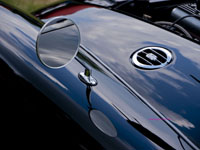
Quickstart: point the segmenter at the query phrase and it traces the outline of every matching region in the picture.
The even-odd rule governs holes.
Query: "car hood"
[[[96,8],[88,8],[70,16],[77,24],[80,30],[81,36],[81,44],[89,49],[108,66],[124,80],[141,95],[152,105],[166,117],[188,137],[196,144],[199,146],[200,140],[200,120],[198,116],[200,113],[200,45],[157,27],[134,18],[108,10]],[[130,59],[131,55],[137,50],[148,46],[154,46],[163,47],[172,51],[174,57],[172,62],[168,65],[162,68],[154,70],[144,70],[136,68],[135,66],[131,64]]]

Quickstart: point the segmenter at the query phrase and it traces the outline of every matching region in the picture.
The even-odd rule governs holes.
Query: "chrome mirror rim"
[[[36,43],[36,52],[37,56],[42,64],[47,67],[53,69],[57,69],[65,67],[67,65],[76,57],[80,47],[81,38],[80,35],[80,31],[76,23],[71,19],[67,17],[63,16],[58,16],[60,17],[54,17],[50,19],[46,22],[45,23],[40,30],[37,36]],[[78,44],[76,50],[76,51],[73,56],[69,61],[62,65],[57,67],[53,67],[47,64],[40,58],[39,51],[39,40],[41,35],[44,30],[49,24],[55,20],[57,20],[58,19],[66,19],[71,21],[76,26],[78,33]]]

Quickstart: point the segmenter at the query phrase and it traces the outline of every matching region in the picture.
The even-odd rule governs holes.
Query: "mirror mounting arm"
[[[92,75],[92,69],[84,62],[77,57],[74,58],[85,68],[84,72],[80,72],[78,75],[79,79],[88,86],[96,86],[97,85],[97,81]]]
[[[90,69],[86,68],[84,72],[80,72],[78,76],[80,80],[84,83],[89,86],[96,86],[97,84],[97,80],[94,78],[93,77],[91,74],[92,74],[92,71]]]

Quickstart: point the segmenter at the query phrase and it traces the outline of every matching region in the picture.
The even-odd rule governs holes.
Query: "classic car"
[[[82,0],[74,1],[70,0],[54,4],[36,11],[31,14],[27,14],[20,10],[0,1],[0,73],[1,93],[7,93],[5,99],[19,101],[24,104],[23,120],[39,121],[43,120],[66,121],[68,125],[62,131],[65,136],[77,135],[71,140],[76,142],[77,149],[118,149],[122,150],[131,149],[147,150],[162,149],[170,149],[187,150],[200,148],[200,19],[200,0]]]

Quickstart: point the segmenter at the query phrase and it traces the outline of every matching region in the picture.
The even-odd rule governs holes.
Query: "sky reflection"
[[[172,122],[189,137],[193,137],[193,140],[200,139],[200,128],[200,121],[196,115],[200,113],[199,96],[200,87],[199,83],[192,79],[190,75],[194,75],[198,78],[200,78],[200,46],[197,44],[164,30],[130,17],[104,9],[88,8],[70,16],[76,22],[80,29],[82,44],[86,46],[110,67],[128,83],[139,93],[163,114],[171,119]],[[174,59],[172,63],[166,67],[157,70],[149,71],[141,70],[134,67],[130,62],[130,57],[133,52],[145,46],[158,46],[167,48],[173,52]]]

